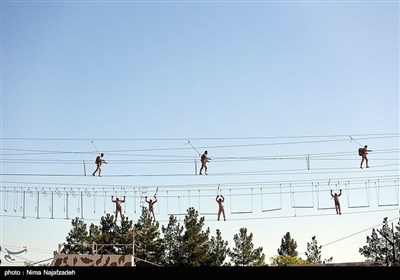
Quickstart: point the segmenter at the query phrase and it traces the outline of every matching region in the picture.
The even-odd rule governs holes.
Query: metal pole
[[[396,260],[395,244],[395,238],[393,224],[392,222],[392,234],[393,240],[392,244],[393,260],[393,264],[391,265],[395,266]]]
[[[25,195],[26,191],[24,189],[23,194],[23,217],[21,218],[25,219],[26,218],[25,213],[25,201],[26,203],[25,198],[26,200]]]
[[[37,191],[37,219],[39,219],[39,191]]]
[[[133,239],[132,244],[132,266],[135,266],[135,232],[136,231],[132,230],[132,237],[133,237],[132,241]]]
[[[54,219],[54,193],[52,190],[51,195],[51,219]]]
[[[66,196],[65,200],[66,206],[65,205],[66,209],[65,207],[66,215],[65,219],[69,219],[68,214],[68,194],[67,190],[65,194]]]
[[[81,194],[81,217],[83,220],[83,195],[82,190],[80,196]]]

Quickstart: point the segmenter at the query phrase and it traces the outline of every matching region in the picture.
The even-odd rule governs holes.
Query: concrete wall
[[[101,255],[95,254],[91,255],[87,254],[56,254],[51,264],[53,266],[132,266],[132,255]]]

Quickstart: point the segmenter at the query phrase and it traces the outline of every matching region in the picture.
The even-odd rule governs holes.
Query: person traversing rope
[[[205,171],[205,175],[208,175],[207,170],[207,163],[212,159],[208,157],[208,151],[206,150],[201,156],[201,166],[200,170],[199,175],[202,175],[203,168]]]
[[[147,196],[146,195],[145,200],[148,204],[148,212],[147,216],[150,220],[152,216],[154,219],[155,222],[156,220],[154,210],[154,205],[157,201],[157,199],[155,195],[154,197],[155,201],[151,200],[153,199],[147,200]]]
[[[114,201],[114,196],[111,197],[112,203],[113,201],[116,205],[115,216],[116,214],[115,219],[116,222],[118,217],[118,213],[119,213],[121,217],[121,221],[123,219],[122,208],[122,203],[126,202],[125,201],[125,197],[124,195],[123,200],[121,200],[117,197]]]
[[[333,196],[336,211],[337,215],[341,215],[341,209],[339,199],[340,195],[341,197],[342,192],[341,188],[339,194],[335,193],[333,194],[332,192],[334,191],[330,190],[331,194],[332,198]]]
[[[100,153],[102,154],[97,156],[95,161],[96,165],[96,169],[93,173],[92,176],[96,176],[95,175],[97,171],[98,173],[99,178],[101,175],[101,167],[103,163],[107,164],[108,163],[104,160],[103,156],[104,158],[104,153]]]
[[[222,214],[225,222],[226,220],[224,208],[224,204],[223,206],[224,201],[224,197],[221,195],[217,195],[216,200],[218,204],[219,207],[218,212],[218,217],[217,219],[219,222],[220,218],[221,212]]]
[[[370,153],[371,151],[372,150],[368,150],[368,146],[366,145],[365,144],[364,148],[359,148],[358,152],[361,157],[361,161],[360,166],[361,170],[363,168],[362,166],[365,160],[366,166],[366,168],[369,168],[367,155],[369,151]]]

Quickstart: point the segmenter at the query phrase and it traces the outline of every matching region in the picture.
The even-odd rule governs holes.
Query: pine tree
[[[91,254],[95,253],[100,254],[132,254],[132,236],[128,234],[132,226],[132,221],[129,221],[127,217],[121,220],[121,227],[116,223],[113,216],[109,214],[101,218],[99,227],[91,223],[88,233],[87,229],[87,224],[78,218],[72,219],[72,228],[66,239],[68,244],[63,251],[65,253],[70,253]],[[96,244],[109,244],[114,246],[101,246],[97,248]]]
[[[395,229],[398,231],[393,235],[392,229],[393,228],[389,227],[387,217],[383,218],[383,224],[381,229],[372,229],[372,233],[371,236],[367,236],[366,241],[368,245],[366,245],[359,249],[360,254],[368,259],[365,261],[381,262],[386,264],[387,266],[400,265],[398,258],[400,251],[400,236],[399,232],[400,226],[400,219]],[[394,244],[395,256],[393,256],[393,246],[392,241]]]
[[[228,242],[223,240],[222,237],[221,233],[219,229],[217,229],[216,232],[216,237],[212,236],[210,242],[210,250],[208,254],[209,256],[209,261],[208,266],[221,266],[223,265],[227,255],[229,254]]]
[[[278,250],[278,254],[281,256],[291,256],[296,257],[298,256],[298,252],[296,251],[297,247],[297,242],[293,239],[291,237],[290,232],[287,232],[281,241],[281,245],[279,249]]]
[[[66,244],[61,252],[67,254],[72,254],[76,253],[83,254],[90,253],[91,249],[87,246],[89,239],[86,223],[77,217],[71,221],[72,227],[66,238]]]
[[[315,236],[313,236],[312,239],[313,240],[309,243],[307,243],[307,252],[305,253],[308,262],[314,264],[318,264],[322,263],[321,256],[321,250],[322,246],[318,246],[317,241]],[[331,262],[333,258],[333,257],[330,258],[323,261],[325,262]]]
[[[183,243],[181,247],[181,252],[183,259],[181,265],[188,266],[202,266],[206,265],[209,261],[208,260],[209,257],[207,253],[209,252],[209,235],[210,231],[208,227],[205,231],[203,231],[204,221],[204,217],[199,218],[199,213],[191,206],[187,211],[184,221],[185,231],[182,239]]]
[[[151,219],[148,218],[147,212],[145,209],[138,221],[134,226],[135,238],[135,260],[136,266],[148,266],[161,265],[160,262],[162,254],[162,241],[160,237],[159,222],[155,222]]]
[[[100,244],[117,244],[117,240],[116,231],[117,225],[115,221],[114,216],[109,214],[105,214],[107,215],[101,217],[99,229],[100,235],[95,237],[95,243]],[[116,247],[112,246],[101,246],[97,251],[98,254],[113,254],[117,253]]]
[[[254,250],[253,238],[253,234],[251,233],[247,236],[247,228],[240,228],[239,233],[234,235],[234,240],[235,246],[232,251],[230,249],[228,254],[231,258],[232,261],[235,266],[261,266],[265,265],[265,256],[262,252],[264,248],[260,247]]]
[[[162,253],[163,253],[161,261],[164,266],[176,266],[180,265],[183,261],[182,257],[181,250],[183,239],[182,233],[183,231],[183,226],[180,225],[175,216],[171,215],[169,219],[168,225],[166,227],[162,226],[163,239],[162,240]]]

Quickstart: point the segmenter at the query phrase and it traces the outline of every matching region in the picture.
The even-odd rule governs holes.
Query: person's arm
[[[123,196],[123,200],[121,200],[121,202],[125,202],[125,197],[127,196]]]
[[[149,202],[147,199],[147,197],[146,195],[145,200],[148,204]]]
[[[154,196],[155,199],[153,203],[154,205],[157,201],[157,198]]]
[[[113,202],[115,202],[113,198],[113,195],[111,198],[112,203]]]
[[[341,188],[340,191],[340,192],[338,196],[341,196],[342,192]]]
[[[330,190],[330,193],[333,198],[334,196],[332,192],[332,190]]]
[[[217,194],[216,199],[217,203],[218,202],[218,198],[219,196]]]
[[[222,198],[222,202],[224,202],[224,198],[222,194],[221,196]]]

